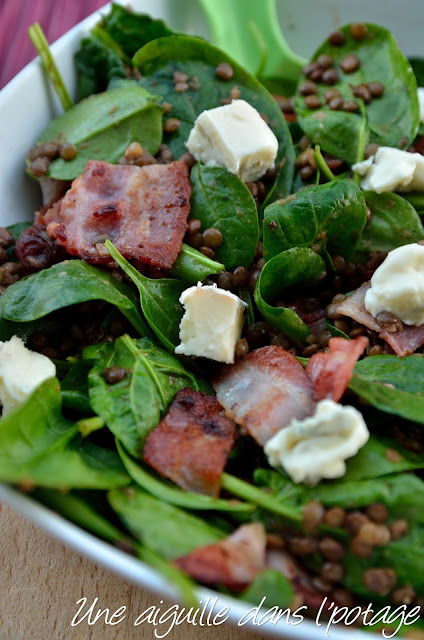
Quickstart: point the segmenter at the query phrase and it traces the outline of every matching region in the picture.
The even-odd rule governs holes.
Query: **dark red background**
[[[80,21],[105,4],[105,0],[0,0],[0,89],[12,78],[30,61],[35,57],[36,53],[27,33],[27,28],[35,22],[40,22],[49,43],[53,42]]]

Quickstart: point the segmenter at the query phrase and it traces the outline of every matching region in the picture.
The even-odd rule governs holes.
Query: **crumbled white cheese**
[[[234,100],[230,104],[204,111],[197,118],[189,136],[186,146],[193,155],[204,164],[211,167],[220,166],[225,167],[230,172],[236,175],[244,182],[252,182],[257,180],[269,169],[273,168],[278,149],[278,140],[256,109],[244,100]]]
[[[42,382],[57,375],[54,363],[47,357],[26,348],[22,340],[14,335],[8,342],[0,342],[0,402],[3,406],[3,416],[15,409],[18,405],[25,401]]]
[[[361,188],[365,190],[373,190],[379,193],[386,191],[399,191],[424,190],[424,157],[418,153],[413,153],[389,147],[379,147],[375,155],[359,163],[353,164],[352,169],[363,177],[361,184]]]
[[[329,479],[343,476],[346,471],[345,460],[355,455],[360,448],[366,443],[369,437],[369,431],[361,413],[351,406],[343,406],[331,400],[323,400],[317,404],[314,415],[303,420],[293,419],[288,427],[282,429],[266,443],[264,450],[270,464],[275,467],[282,467],[296,483],[304,482],[313,485],[317,483],[322,479]]]
[[[420,119],[421,123],[424,123],[424,87],[418,87],[417,91],[418,93],[418,98],[420,114]]]
[[[371,287],[365,294],[365,307],[374,316],[383,311],[391,312],[406,324],[418,326],[424,324],[424,246],[417,244],[408,244],[390,251],[386,259],[377,269],[371,279]]]
[[[236,343],[240,339],[244,320],[244,310],[247,305],[235,295],[214,285],[203,286],[200,282],[195,286],[188,288],[181,294],[180,301],[185,306],[185,312],[181,321],[179,335],[181,342],[174,351],[178,354],[192,355],[208,358],[219,362],[234,363],[235,349]]]

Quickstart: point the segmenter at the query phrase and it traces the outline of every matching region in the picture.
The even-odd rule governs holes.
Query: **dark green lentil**
[[[344,45],[346,40],[345,36],[343,32],[339,30],[335,31],[330,34],[328,39],[330,44],[334,46],[342,46]]]
[[[315,82],[310,81],[306,81],[300,85],[299,86],[298,90],[301,95],[306,96],[317,94],[318,88]]]
[[[328,104],[330,109],[333,110],[339,110],[343,107],[344,101],[342,96],[337,96],[333,98],[328,102]]]
[[[367,35],[368,31],[368,27],[363,23],[359,22],[357,23],[353,23],[350,27],[350,33],[353,39],[357,40],[358,41],[363,40]]]
[[[227,81],[232,79],[234,75],[234,71],[230,64],[224,62],[219,64],[216,68],[216,73],[217,77],[223,80],[227,80]]]
[[[222,245],[223,239],[222,233],[219,229],[213,228],[209,228],[204,231],[202,235],[204,245],[214,250],[218,248]]]
[[[340,63],[340,66],[344,73],[348,74],[352,73],[357,70],[360,66],[360,61],[357,55],[353,53],[350,53],[343,58]]]
[[[331,85],[336,84],[339,80],[339,75],[337,69],[333,68],[329,68],[324,71],[322,75],[321,81],[325,84],[327,85]]]
[[[305,97],[305,104],[308,108],[312,109],[316,109],[320,107],[321,106],[321,102],[317,95],[309,95]]]

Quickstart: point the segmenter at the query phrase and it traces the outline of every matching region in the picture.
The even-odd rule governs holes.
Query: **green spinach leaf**
[[[69,161],[58,158],[51,163],[48,176],[60,180],[72,180],[82,173],[88,160],[103,160],[116,164],[131,142],[138,141],[148,151],[153,154],[157,153],[162,137],[162,111],[157,98],[135,83],[129,82],[116,88],[90,97],[73,107],[51,122],[40,137],[38,142],[48,142],[59,138],[77,145],[77,154],[73,160]]]
[[[215,254],[229,271],[238,266],[248,267],[254,258],[259,238],[259,230],[258,215],[255,202],[248,188],[234,175],[230,173],[225,169],[216,167],[204,167],[199,163],[191,170],[191,179],[193,190],[191,201],[191,217],[200,220],[204,229],[215,228],[221,231],[223,238],[222,245],[216,249]]]
[[[255,480],[260,486],[271,488],[274,492],[273,497],[290,508],[297,509],[300,515],[305,504],[313,500],[317,500],[327,507],[338,506],[347,509],[356,509],[363,508],[377,502],[383,502],[388,508],[392,519],[402,518],[423,522],[424,492],[424,482],[415,475],[406,473],[352,481],[342,478],[331,481],[322,482],[314,487],[294,483],[288,478],[277,472],[264,469],[257,469],[254,476]]]
[[[92,411],[89,403],[88,390],[88,374],[92,364],[86,360],[80,359],[70,365],[72,366],[66,375],[61,381],[61,393],[63,406],[73,410],[78,411],[86,415],[91,415]]]
[[[310,248],[294,247],[277,255],[267,262],[262,270],[255,289],[254,297],[259,312],[272,324],[288,335],[291,339],[302,341],[308,336],[310,332],[307,326],[296,312],[291,309],[280,306],[272,306],[272,302],[289,287],[302,286],[319,281],[326,273],[326,267],[322,258]]]
[[[153,19],[147,15],[134,12],[121,5],[113,3],[110,12],[106,15],[104,15],[99,27],[107,33],[129,58],[132,58],[135,53],[148,42],[155,39],[171,35],[175,32],[170,29],[162,20]]]
[[[162,96],[164,100],[173,105],[170,116],[178,118],[181,124],[175,132],[165,137],[165,141],[170,147],[175,159],[186,151],[185,143],[197,117],[203,110],[221,106],[221,100],[229,98],[232,87],[236,85],[240,91],[240,98],[245,100],[268,117],[269,125],[279,141],[279,149],[276,161],[277,165],[282,163],[276,179],[267,199],[267,203],[290,194],[293,177],[295,155],[288,126],[275,100],[261,83],[220,50],[200,39],[186,36],[171,36],[166,38],[160,38],[147,44],[134,55],[133,63],[144,75],[140,82],[146,89]],[[181,71],[189,76],[189,90],[179,93],[175,92],[174,71]],[[229,63],[235,72],[231,83],[216,76],[216,67],[223,62]]]
[[[392,193],[384,193],[378,194],[373,191],[364,191],[364,199],[371,212],[371,217],[364,229],[358,244],[354,262],[362,262],[368,260],[371,252],[383,252],[390,251],[400,246],[422,240],[424,236],[424,228],[420,218],[412,205],[405,199],[399,195]]]
[[[201,510],[211,510],[248,513],[254,511],[255,507],[245,502],[232,501],[215,498],[206,495],[184,490],[165,480],[142,463],[131,458],[126,452],[121,444],[117,440],[117,448],[123,463],[129,474],[138,485],[152,495],[165,502],[188,509]]]
[[[136,543],[129,536],[115,526],[105,518],[92,506],[88,500],[73,492],[65,493],[50,489],[38,489],[35,494],[44,504],[53,509],[68,519],[98,536],[112,543],[119,543],[131,546]]]
[[[61,410],[60,388],[57,380],[53,378],[45,382],[29,397],[27,401],[10,414],[0,420],[0,480],[14,483],[25,481],[35,485],[56,488],[87,488],[110,489],[128,484],[129,478],[116,452],[99,447],[87,440],[83,440],[78,434],[78,426],[63,417]]]
[[[22,279],[6,290],[0,298],[0,315],[2,319],[14,322],[31,322],[43,317],[56,310],[90,300],[103,300],[116,306],[131,323],[141,335],[150,335],[150,331],[142,319],[137,308],[136,296],[130,286],[120,282],[106,271],[79,260],[68,260],[58,264]]]
[[[114,342],[101,345],[94,358],[94,365],[88,377],[90,404],[95,413],[101,417],[116,437],[120,439],[130,453],[136,457],[140,457],[145,439],[149,432],[157,426],[177,391],[185,387],[198,388],[195,377],[185,369],[179,360],[159,347],[150,339],[133,340],[128,336],[122,336]],[[126,375],[118,382],[114,384],[108,383],[103,374],[104,370],[115,366],[127,370]]]
[[[332,254],[338,254],[350,260],[366,223],[367,216],[365,200],[360,189],[350,180],[338,180],[322,185],[306,187],[282,202],[275,202],[265,209],[264,218],[264,259],[269,260],[281,252],[294,247],[310,247],[317,251],[325,249]]]
[[[219,274],[225,268],[223,264],[209,258],[192,247],[183,243],[182,248],[170,271],[170,275],[174,278],[178,279],[193,285],[213,274]]]
[[[165,559],[170,560],[187,554],[199,547],[217,542],[225,537],[225,533],[207,523],[203,520],[176,507],[156,499],[141,489],[131,487],[125,490],[117,490],[109,492],[108,497],[112,507],[134,536],[149,548],[161,555]]]
[[[424,58],[420,57],[410,57],[409,62],[415,75],[418,86],[423,87],[424,85]]]
[[[110,241],[106,240],[105,244],[110,254],[120,267],[131,279],[139,290],[141,308],[148,324],[159,340],[168,350],[174,351],[179,342],[179,326],[183,313],[183,308],[179,300],[181,294],[187,287],[186,283],[179,280],[166,278],[160,279],[151,279],[139,273],[119,252]]]
[[[251,603],[259,605],[265,596],[266,598],[265,605],[267,608],[278,607],[283,610],[290,607],[293,603],[294,595],[294,590],[290,581],[278,571],[274,569],[265,569],[259,573],[246,590],[240,595],[240,599]]]
[[[88,439],[78,435],[65,446],[58,447],[33,462],[25,468],[23,478],[29,480],[35,485],[66,490],[70,488],[79,489],[101,489],[105,490],[112,489],[127,485],[129,481],[129,477],[126,473],[119,457],[115,451],[96,445]]]
[[[323,96],[328,87],[323,84],[319,84],[318,95],[321,99],[322,105],[319,109],[309,109],[300,95],[296,95],[296,109],[301,127],[312,142],[321,146],[323,150],[352,164],[362,159],[364,148],[368,141],[386,146],[406,148],[414,140],[419,124],[419,112],[416,81],[408,61],[398,47],[392,34],[384,28],[373,24],[367,24],[368,32],[365,38],[356,41],[350,34],[350,24],[342,28],[346,40],[344,46],[333,46],[327,39],[311,59],[315,60],[322,54],[331,55],[339,75],[339,82],[333,86],[341,92],[345,99],[353,99],[351,86],[374,81],[378,81],[384,84],[385,89],[382,97],[373,99],[367,106],[359,99],[360,108],[357,113],[331,110]],[[345,74],[340,66],[342,59],[349,53],[357,54],[361,64],[354,73]]]
[[[378,409],[390,414],[394,414],[424,425],[424,355],[418,354],[399,358],[394,355],[383,355],[363,359],[357,363],[349,387],[352,391]]]
[[[108,46],[97,37],[91,35],[90,37],[84,38],[81,42],[80,48],[74,56],[78,77],[77,103],[93,94],[102,92],[106,90],[110,81],[116,78],[126,78],[127,76],[124,63],[116,52]]]

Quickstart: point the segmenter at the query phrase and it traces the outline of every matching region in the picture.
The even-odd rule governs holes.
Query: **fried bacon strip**
[[[220,489],[220,478],[235,440],[236,428],[235,422],[226,416],[223,409],[215,397],[186,387],[177,393],[165,417],[149,435],[144,446],[143,456],[145,461],[162,475],[170,479],[184,489],[217,497]]]
[[[348,340],[341,338],[334,337],[329,340],[328,344],[330,351],[325,353],[321,352],[314,354],[310,359],[306,367],[306,372],[314,383],[315,389],[316,400],[331,399],[335,402],[339,401],[343,395],[351,379],[355,365],[359,357],[367,346],[369,342],[368,338],[361,336],[353,340]]]
[[[366,283],[360,287],[349,297],[344,300],[336,309],[337,312],[350,318],[370,329],[379,333],[380,337],[388,343],[396,354],[400,357],[414,353],[418,348],[424,344],[424,325],[417,326],[407,325],[400,322],[391,326],[383,325],[369,312],[365,309],[365,296],[367,291],[370,287],[370,283]],[[399,324],[403,325],[401,329],[397,328]]]
[[[103,242],[109,238],[126,259],[135,259],[158,268],[170,268],[176,259],[181,247],[186,228],[190,205],[191,188],[187,166],[182,160],[166,164],[154,164],[142,167],[130,165],[115,165],[100,161],[90,160],[86,165],[84,173],[72,182],[72,186],[62,198],[57,219],[47,223],[47,230],[50,236],[56,238],[69,254],[78,256],[89,263],[114,264]]]
[[[315,397],[313,384],[302,366],[291,353],[278,346],[267,346],[251,352],[246,357],[232,365],[225,365],[213,382],[218,400],[225,410],[227,415],[245,428],[249,433],[262,446],[278,431],[289,424],[293,418],[302,419],[312,414],[315,408]]]
[[[182,570],[199,582],[208,585],[221,585],[233,590],[240,590],[248,586],[260,571],[265,568],[265,558],[266,538],[265,529],[261,523],[257,522],[243,525],[223,541],[196,549],[187,555],[177,559],[173,562]]]

